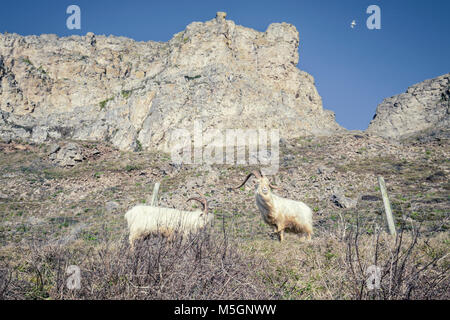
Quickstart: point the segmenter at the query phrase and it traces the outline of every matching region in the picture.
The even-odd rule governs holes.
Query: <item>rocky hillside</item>
[[[181,299],[194,298],[215,299],[271,298],[282,299],[362,299],[360,294],[367,277],[366,268],[376,261],[388,272],[397,259],[394,252],[401,253],[399,273],[387,273],[377,294],[393,292],[394,299],[449,299],[449,259],[450,153],[449,140],[401,143],[364,133],[347,133],[324,137],[307,137],[287,140],[280,144],[280,171],[269,179],[281,188],[275,192],[280,196],[303,201],[313,210],[314,235],[311,242],[303,242],[294,234],[287,234],[285,242],[279,244],[271,228],[263,222],[254,199],[254,178],[239,190],[233,190],[255,166],[213,165],[207,172],[194,165],[174,166],[164,152],[123,152],[101,142],[67,142],[34,144],[0,143],[0,289],[8,286],[10,275],[4,270],[11,270],[13,281],[8,290],[0,290],[6,298],[49,299],[75,298],[88,299]],[[205,249],[205,241],[193,241],[193,247],[203,249],[198,253],[177,243],[165,246],[161,238],[150,238],[144,248],[152,251],[134,259],[126,246],[128,233],[124,213],[138,203],[148,203],[154,184],[161,181],[158,206],[194,211],[199,205],[185,200],[200,193],[208,199],[208,205],[215,218],[211,232],[216,238],[226,234],[225,242],[219,238]],[[405,231],[402,238],[393,241],[387,236],[383,205],[377,179],[380,175],[385,178],[397,228]],[[79,265],[83,275],[82,289],[64,293],[66,265]],[[227,243],[240,254],[223,254],[222,243]],[[162,272],[168,280],[164,282],[146,278]],[[420,228],[421,236],[415,248],[412,241],[416,228]],[[392,278],[400,280],[399,290],[389,290]],[[134,261],[151,262],[150,269],[130,264]],[[355,246],[359,246],[359,259],[355,255]],[[424,280],[415,274],[422,269]],[[377,230],[383,230],[377,243]],[[409,252],[416,256],[406,261]],[[361,273],[355,281],[354,271]],[[128,281],[113,281],[122,277]],[[44,279],[37,282],[40,273]]]
[[[286,23],[272,23],[264,33],[237,25],[219,12],[215,19],[205,22],[193,22],[167,42],[138,42],[124,37],[100,36],[89,33],[84,36],[74,36],[59,38],[55,35],[28,36],[24,37],[16,34],[0,34],[0,140],[7,141],[18,139],[37,143],[60,138],[79,140],[100,140],[109,142],[121,150],[167,150],[171,128],[191,128],[194,120],[201,121],[204,130],[211,128],[279,128],[282,137],[289,138],[311,134],[324,135],[344,130],[335,121],[333,113],[322,108],[322,101],[314,85],[313,77],[297,68],[298,59],[299,34],[294,26]]]
[[[384,137],[400,139],[418,135],[433,135],[448,131],[450,124],[450,73],[435,78],[427,80],[409,87],[405,93],[385,99],[378,107],[376,113],[367,130],[369,133],[373,133]]]
[[[294,26],[284,23],[272,23],[264,33],[236,25],[219,11],[215,19],[205,22],[193,22],[167,42],[138,42],[122,37],[88,35],[59,38],[54,35],[30,36],[0,33],[0,299],[227,299],[449,299],[449,279],[450,133],[438,139],[390,139],[409,137],[420,133],[449,132],[449,74],[411,86],[406,93],[384,100],[366,132],[345,130],[336,123],[332,112],[324,110],[312,76],[298,69],[299,34]],[[169,154],[171,130],[179,128],[191,129],[195,120],[202,124],[203,130],[237,128],[279,128],[279,169],[269,180],[280,188],[275,193],[283,197],[305,202],[313,211],[314,234],[311,241],[304,241],[289,233],[285,242],[279,243],[272,229],[262,220],[254,198],[255,179],[239,189],[234,189],[257,165],[214,164],[204,167],[197,164],[175,163]],[[193,211],[199,206],[185,200],[198,194],[204,195],[215,218],[211,226],[185,241],[179,238],[168,241],[160,237],[147,237],[135,251],[129,250],[127,225],[123,214],[138,203],[148,203],[156,182],[160,183],[158,206]],[[377,179],[381,175],[385,178],[398,235],[395,240],[386,233],[385,211]],[[80,267],[82,278],[81,290],[65,290],[68,265]],[[369,267],[375,264],[383,270],[380,290],[365,289]]]

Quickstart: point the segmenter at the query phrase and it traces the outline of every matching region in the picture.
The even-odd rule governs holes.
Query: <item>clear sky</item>
[[[112,0],[17,0],[13,1],[2,1],[0,8],[0,32],[8,31],[23,35],[51,33],[63,36],[74,34],[85,34],[90,31],[99,34],[124,36],[143,41],[166,41],[192,21],[206,21],[214,18],[217,11],[227,11],[227,19],[233,20],[237,24],[263,31],[273,22],[287,22],[296,26],[300,34],[300,55],[299,68],[313,75],[325,108],[335,111],[338,122],[348,129],[365,129],[373,116],[377,105],[385,98],[405,91],[407,87],[418,82],[450,72],[450,0],[299,0],[283,1],[249,0],[205,1],[143,0],[116,1]],[[70,30],[66,28],[66,9],[71,3],[81,7],[81,30]],[[381,30],[369,30],[366,26],[366,20],[371,15],[366,13],[367,6],[377,4],[381,10]],[[349,27],[353,19],[356,23],[355,28]]]

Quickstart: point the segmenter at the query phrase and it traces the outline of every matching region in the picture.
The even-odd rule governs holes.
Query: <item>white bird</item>
[[[354,19],[351,23],[351,28],[354,28],[356,26],[356,22]]]

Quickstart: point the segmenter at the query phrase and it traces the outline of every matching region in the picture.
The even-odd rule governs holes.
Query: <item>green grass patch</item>
[[[103,110],[106,106],[108,102],[113,100],[114,98],[115,97],[111,97],[109,98],[104,100],[99,103],[100,109]]]
[[[132,91],[130,90],[122,90],[121,93],[122,97],[126,99],[131,95]]]

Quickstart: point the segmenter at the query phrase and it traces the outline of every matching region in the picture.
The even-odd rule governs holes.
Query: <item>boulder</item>
[[[52,153],[49,155],[49,159],[59,166],[64,167],[69,167],[74,166],[79,163],[83,161],[85,158],[83,155],[81,148],[78,144],[74,143],[68,143],[60,148],[53,146],[51,148]]]

